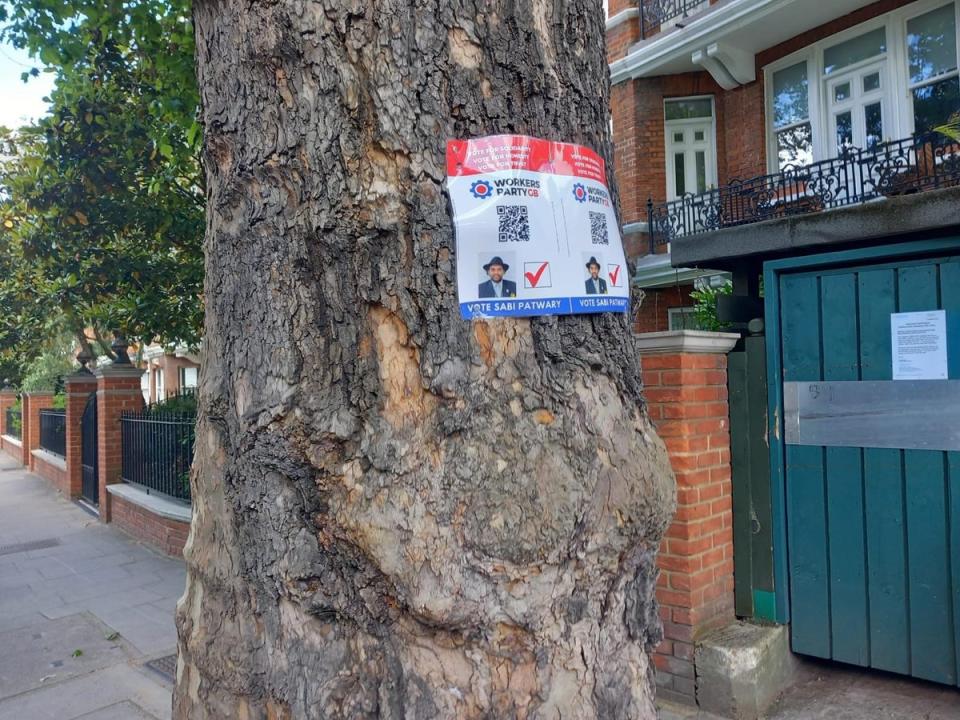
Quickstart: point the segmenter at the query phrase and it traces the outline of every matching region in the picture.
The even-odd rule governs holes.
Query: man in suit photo
[[[509,265],[505,264],[499,256],[494,256],[488,263],[482,266],[490,279],[478,285],[478,293],[480,298],[515,298],[517,295],[515,282],[503,278],[505,272],[509,270]]]
[[[600,265],[595,257],[592,255],[586,265],[591,277],[585,281],[586,294],[607,294],[607,284],[605,279],[599,277]]]

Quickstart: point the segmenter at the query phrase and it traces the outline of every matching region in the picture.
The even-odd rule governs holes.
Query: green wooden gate
[[[771,359],[771,401],[775,490],[774,512],[780,514],[782,537],[786,542],[784,577],[788,581],[792,647],[798,653],[896,672],[956,686],[960,677],[960,452],[790,445],[782,440],[782,385],[772,380],[780,376],[784,382],[892,380],[890,313],[943,309],[947,311],[949,379],[960,379],[960,242],[940,242],[837,254],[767,264],[765,276]],[[918,248],[927,247],[927,257],[918,257]],[[913,257],[891,257],[908,250]]]

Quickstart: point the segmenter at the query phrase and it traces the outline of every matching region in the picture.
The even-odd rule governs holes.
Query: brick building
[[[833,0],[609,0],[606,23],[615,157],[627,252],[638,262],[634,284],[645,291],[636,329],[644,334],[678,328],[694,284],[729,276],[734,293],[720,303],[720,314],[744,335],[727,360],[727,388],[689,372],[677,388],[660,358],[644,363],[653,412],[700,412],[707,394],[730,406],[734,587],[717,580],[722,563],[703,571],[703,558],[675,557],[668,541],[662,551],[661,582],[666,638],[656,655],[661,694],[702,704],[711,688],[696,659],[712,629],[736,617],[771,622],[788,630],[792,652],[910,675],[950,685],[960,682],[960,504],[960,473],[954,469],[955,442],[911,435],[884,403],[893,397],[937,425],[960,382],[960,241],[960,146],[938,129],[960,110],[958,0]],[[939,341],[952,354],[935,376],[898,375],[894,328],[918,311],[947,319]],[[714,440],[707,431],[681,443],[690,456],[674,456],[680,504],[673,545],[688,545],[693,512],[717,520],[700,496],[716,489],[682,484]],[[868,405],[876,426],[850,421],[823,433],[811,404],[827,386],[831,413],[851,412],[843,399],[851,393]],[[712,564],[726,556],[698,537]],[[698,582],[711,589],[710,607],[695,595]],[[910,464],[920,457],[931,464],[929,474]],[[928,390],[937,401],[918,401]]]
[[[150,403],[158,402],[181,393],[195,390],[198,384],[200,363],[198,355],[184,346],[179,346],[172,348],[153,344],[144,348],[142,355],[145,366],[145,372],[142,377],[142,388],[145,402]]]

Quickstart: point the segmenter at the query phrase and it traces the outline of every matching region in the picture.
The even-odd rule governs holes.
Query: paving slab
[[[89,613],[82,613],[54,620],[44,620],[18,629],[0,633],[0,646],[5,650],[0,656],[0,697],[7,697],[33,689],[51,681],[82,675],[119,663],[124,663],[134,658],[121,639],[115,636],[113,630],[106,626]]]
[[[834,663],[801,659],[797,682],[782,694],[778,701],[762,715],[763,720],[960,720],[960,689],[901,676]],[[658,700],[660,720],[729,720],[724,717],[701,711],[694,707]]]
[[[165,557],[113,527],[104,525],[82,508],[58,495],[44,479],[14,467],[7,459],[0,459],[0,549],[0,638],[0,720],[140,720],[164,720],[170,717],[172,685],[161,675],[142,666],[151,659],[176,652],[175,605],[185,586],[185,568],[182,560]],[[16,547],[23,543],[39,543],[31,549]]]

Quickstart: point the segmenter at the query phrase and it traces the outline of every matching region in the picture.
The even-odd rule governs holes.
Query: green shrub
[[[695,301],[694,314],[697,326],[700,330],[711,331],[720,331],[728,327],[727,323],[720,322],[717,316],[717,299],[722,295],[730,295],[732,291],[732,282],[728,280],[719,286],[714,286],[704,283],[700,284],[691,294],[691,298]]]

